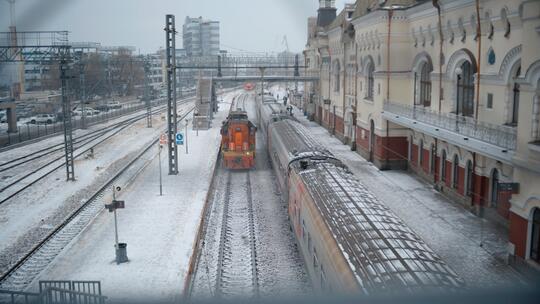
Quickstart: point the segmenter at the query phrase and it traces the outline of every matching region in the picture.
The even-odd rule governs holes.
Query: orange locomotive
[[[222,138],[221,143],[221,147],[225,167],[229,169],[249,169],[255,166],[255,141],[256,129],[255,125],[248,120],[247,112],[239,110],[229,112],[227,120],[223,122],[221,129],[221,134]]]

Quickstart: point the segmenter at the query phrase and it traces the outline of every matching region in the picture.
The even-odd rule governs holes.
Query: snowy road
[[[257,135],[256,168],[249,171],[249,177],[246,171],[230,171],[222,167],[217,171],[208,212],[205,220],[206,227],[203,245],[199,250],[198,261],[191,284],[191,298],[196,299],[205,299],[217,296],[243,296],[252,297],[258,295],[264,297],[308,294],[311,289],[303,261],[296,247],[296,242],[293,234],[290,230],[286,204],[281,199],[267,153],[265,142],[259,131]],[[227,231],[226,247],[232,245],[236,255],[225,261],[226,267],[222,284],[218,282],[219,254],[221,248],[224,208],[227,198],[231,207],[236,205],[235,212],[228,211],[229,221],[239,226]],[[247,203],[249,199],[247,177],[250,182],[254,220],[257,286],[253,285],[251,249],[249,249],[250,237]],[[253,97],[247,103],[249,119],[256,123]],[[228,189],[228,176],[232,176],[232,186]]]

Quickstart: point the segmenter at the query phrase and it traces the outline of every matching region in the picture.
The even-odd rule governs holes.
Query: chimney
[[[324,27],[328,25],[332,22],[333,22],[336,17],[336,14],[337,10],[335,4],[335,0],[319,0],[319,5],[317,21],[317,26],[322,27]]]

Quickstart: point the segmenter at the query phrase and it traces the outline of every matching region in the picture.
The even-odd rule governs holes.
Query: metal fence
[[[440,113],[424,107],[415,107],[408,105],[391,102],[385,102],[384,107],[384,111],[438,127],[450,131],[455,132],[461,135],[483,141],[503,148],[509,150],[515,150],[517,141],[517,128],[513,127],[492,124],[485,122],[475,120],[474,118],[462,116],[451,113]]]
[[[0,135],[0,148],[45,136],[63,133],[63,124],[60,120],[53,123],[31,123],[30,119],[27,123],[23,124],[19,123],[17,133],[5,133]],[[138,101],[136,102],[123,103],[121,108],[101,112],[95,115],[85,115],[85,122],[86,126],[89,126],[106,121],[147,108],[144,101]],[[81,129],[83,122],[80,115],[72,116],[72,123],[73,129]],[[152,102],[152,106],[160,105],[165,103],[165,99],[159,99]]]
[[[99,281],[39,281],[39,287],[40,291],[38,293],[14,291],[0,290],[0,303],[19,304],[80,304],[104,304],[107,298],[101,294],[101,285]]]

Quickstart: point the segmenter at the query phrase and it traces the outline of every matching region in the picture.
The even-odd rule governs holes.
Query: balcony
[[[475,120],[474,118],[461,116],[450,113],[439,113],[428,108],[418,107],[390,102],[384,103],[384,110],[383,117],[398,124],[429,133],[435,137],[448,141],[461,146],[465,146],[476,152],[491,154],[492,157],[508,159],[508,151],[512,151],[516,149],[517,134],[517,129],[513,127],[492,124]]]

